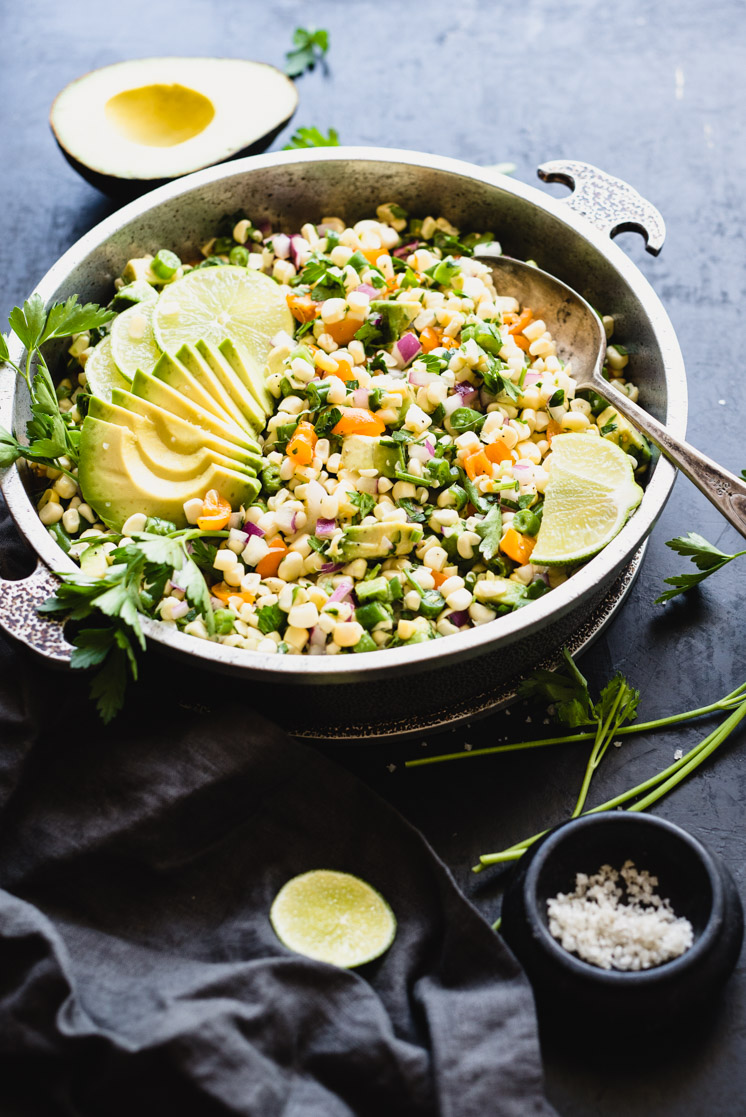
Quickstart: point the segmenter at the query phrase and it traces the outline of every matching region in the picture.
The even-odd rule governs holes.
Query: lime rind
[[[612,442],[582,434],[557,435],[553,440],[542,522],[531,558],[532,564],[546,566],[572,566],[588,560],[605,547],[619,532],[642,498],[642,489],[634,480],[632,464],[626,454]]]
[[[88,390],[91,395],[103,400],[110,401],[113,389],[127,390],[130,386],[131,381],[121,373],[113,359],[111,337],[107,335],[96,346],[88,358],[84,367]]]
[[[185,344],[195,344],[201,340],[218,346],[228,338],[245,348],[252,359],[263,365],[272,346],[272,338],[282,331],[293,333],[294,320],[288,308],[284,291],[276,281],[257,270],[229,265],[195,269],[165,288],[156,303],[153,322],[156,342],[164,352],[175,353]]]
[[[121,373],[131,382],[138,368],[148,373],[152,370],[161,355],[161,351],[156,341],[153,330],[153,318],[157,302],[139,302],[121,313],[113,321],[111,332],[111,351],[114,362]]]
[[[295,952],[319,961],[346,968],[358,967],[379,957],[391,946],[396,933],[396,919],[390,906],[372,886],[352,874],[331,870],[313,870],[293,878],[285,884],[273,901],[270,912],[270,921],[277,936],[284,945]]]

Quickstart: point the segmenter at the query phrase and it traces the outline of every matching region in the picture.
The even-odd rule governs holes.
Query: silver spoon
[[[649,439],[715,506],[742,535],[746,536],[746,481],[734,475],[687,443],[674,437],[667,428],[604,378],[602,374],[607,343],[603,324],[587,302],[571,288],[535,266],[504,256],[475,256],[476,260],[490,268],[498,295],[513,295],[522,306],[530,306],[536,317],[541,318],[557,343],[560,354],[572,358],[573,372],[578,381],[578,388],[592,389]]]

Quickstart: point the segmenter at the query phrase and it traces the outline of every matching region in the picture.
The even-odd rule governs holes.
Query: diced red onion
[[[340,602],[346,598],[351,593],[353,586],[353,580],[350,578],[343,578],[329,597],[329,601]]]
[[[172,620],[176,620],[186,615],[189,611],[191,607],[189,603],[185,600],[182,600],[171,606],[170,612]]]
[[[461,627],[468,622],[469,618],[468,611],[464,610],[452,612],[446,619],[457,627]]]
[[[369,392],[367,388],[361,388],[359,387],[352,392],[355,407],[368,409],[369,400]]]
[[[429,437],[425,439],[422,445],[426,450],[429,458],[435,456],[435,442]]]
[[[322,565],[320,569],[320,573],[334,573],[338,572],[342,568],[344,564],[342,563],[327,562]]]
[[[295,233],[290,239],[290,259],[296,268],[301,267],[302,260],[308,255],[309,245],[305,238]]]
[[[524,387],[533,386],[542,378],[543,374],[529,369],[525,374],[523,384]]]
[[[409,382],[414,385],[420,387],[424,386],[437,381],[441,378],[436,373],[428,373],[425,368],[417,367],[412,367],[409,371],[408,378]]]
[[[270,245],[276,257],[280,259],[286,259],[290,256],[291,246],[291,240],[286,234],[278,233],[273,236]]]
[[[255,227],[266,239],[271,233],[272,229],[271,222],[265,220],[258,223]]]
[[[370,285],[364,283],[357,286],[354,290],[361,293],[368,295],[370,299],[375,299],[378,297],[378,293],[376,289]]]
[[[326,634],[319,625],[316,625],[311,629],[309,642],[312,647],[320,648],[325,646],[326,642]]]
[[[540,581],[544,583],[545,585],[549,585],[549,580],[548,573],[545,569],[540,571],[536,571],[533,580],[535,582]]]
[[[315,532],[315,536],[318,538],[328,538],[333,535],[337,527],[336,520],[332,519],[319,518],[316,523]]]
[[[528,459],[521,459],[514,463],[512,472],[515,479],[523,482],[533,479],[534,464]]]
[[[475,400],[479,393],[475,386],[467,381],[463,381],[455,384],[455,390],[461,397],[461,402],[463,406],[468,406]]]
[[[255,536],[262,537],[265,535],[265,531],[255,524],[247,520],[242,526],[240,530],[244,532],[248,536]]]
[[[409,332],[402,335],[395,344],[392,349],[392,353],[400,367],[405,367],[410,364],[418,354],[423,350],[420,341],[414,333]]]
[[[393,250],[392,255],[400,258],[404,258],[416,251],[419,246],[420,241],[412,241]]]

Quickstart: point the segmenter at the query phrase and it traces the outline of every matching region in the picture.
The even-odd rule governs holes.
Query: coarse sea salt
[[[574,892],[560,893],[547,901],[550,934],[567,950],[599,968],[629,971],[648,969],[682,955],[693,944],[693,928],[686,918],[676,916],[669,901],[657,895],[658,878],[645,870],[637,870],[633,861],[627,860],[619,871],[606,863],[594,875],[577,873]]]

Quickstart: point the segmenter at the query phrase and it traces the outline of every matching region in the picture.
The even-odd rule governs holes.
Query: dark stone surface
[[[45,119],[58,89],[84,71],[128,57],[164,54],[208,54],[250,57],[281,64],[294,25],[313,21],[331,31],[330,67],[299,79],[301,102],[294,123],[337,127],[343,142],[408,147],[488,163],[511,159],[520,178],[533,183],[536,164],[559,156],[587,160],[627,180],[661,209],[669,230],[661,258],[646,257],[640,237],[626,233],[618,239],[656,288],[674,323],[689,370],[691,441],[738,473],[746,464],[742,425],[746,399],[740,347],[744,340],[741,300],[746,290],[743,189],[745,174],[743,4],[733,0],[608,4],[590,0],[560,6],[544,0],[513,6],[464,0],[460,3],[324,0],[310,7],[293,0],[272,3],[130,0],[125,6],[80,1],[62,8],[30,0],[2,9],[3,65],[0,72],[2,146],[0,268],[0,303],[5,314],[74,240],[112,210],[112,204],[77,176],[58,153]],[[740,538],[687,482],[680,479],[650,543],[642,573],[619,617],[580,665],[596,687],[618,668],[642,691],[641,716],[654,717],[711,701],[743,681],[746,638],[742,564],[733,563],[696,594],[663,608],[652,605],[664,577],[687,566],[664,546],[667,538],[694,529],[728,551],[739,550]],[[500,872],[474,876],[469,869],[481,851],[501,848],[570,813],[586,757],[566,750],[481,759],[406,771],[402,762],[425,747],[393,744],[327,750],[377,788],[425,833],[464,889],[492,919],[499,904]],[[563,1116],[732,1117],[745,1111],[746,976],[742,964],[712,1013],[672,1052],[664,1042],[630,1065],[616,1049],[606,1063],[580,1049],[546,1045],[548,1095]],[[689,829],[723,856],[746,891],[744,816],[744,733],[656,810]],[[674,749],[691,747],[705,732],[691,726],[678,733],[630,741],[607,757],[591,792],[596,802],[673,761]],[[520,708],[428,742],[433,751],[486,744],[534,730]]]

